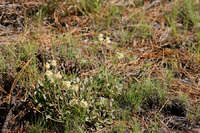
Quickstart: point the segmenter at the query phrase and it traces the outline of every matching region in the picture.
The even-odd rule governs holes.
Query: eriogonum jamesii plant
[[[117,78],[111,77],[113,84],[109,84],[105,82],[105,75],[100,74],[96,77],[86,78],[80,82],[80,79],[71,75],[66,75],[61,71],[57,70],[57,64],[56,60],[52,60],[47,62],[44,66],[45,71],[43,75],[38,82],[37,87],[34,92],[33,99],[37,109],[42,115],[47,120],[52,120],[58,122],[67,123],[68,126],[72,121],[74,119],[79,119],[80,125],[85,126],[85,122],[90,123],[94,123],[95,128],[101,128],[105,124],[111,124],[114,117],[113,113],[115,112],[113,107],[114,103],[113,96],[118,94],[116,88],[122,88],[121,84]]]
[[[45,67],[45,72],[43,76],[38,82],[37,88],[34,93],[34,101],[36,105],[37,103],[37,109],[48,119],[54,120],[57,121],[64,122],[66,113],[66,110],[71,110],[71,108],[76,108],[72,110],[75,111],[80,112],[80,110],[84,110],[88,107],[88,103],[84,99],[84,98],[78,96],[79,86],[79,79],[73,79],[67,80],[66,75],[62,74],[62,72],[57,69],[57,65],[56,60],[52,60],[52,61],[47,62],[44,67]],[[69,112],[72,113],[74,112]]]

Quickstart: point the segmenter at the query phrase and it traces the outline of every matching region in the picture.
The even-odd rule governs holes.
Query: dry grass
[[[199,0],[193,1],[193,6],[190,7],[188,0],[168,1],[161,1],[157,3],[154,1],[139,0],[123,2],[123,1],[116,2],[112,0],[108,2],[96,0],[94,2],[84,3],[84,1],[46,1],[42,2],[29,0],[30,1],[20,1],[0,3],[0,24],[1,36],[0,45],[20,45],[33,42],[38,46],[35,51],[38,52],[37,56],[41,56],[42,64],[48,61],[48,59],[57,59],[60,66],[59,70],[63,70],[68,74],[72,71],[76,71],[75,75],[79,77],[81,81],[89,77],[95,77],[103,70],[106,76],[105,82],[112,84],[111,80],[106,77],[112,72],[114,77],[119,77],[124,84],[123,88],[127,97],[131,85],[146,84],[140,87],[145,92],[143,101],[141,106],[145,111],[131,109],[127,116],[119,120],[113,120],[112,124],[106,124],[102,127],[94,128],[87,125],[82,131],[99,132],[119,130],[131,132],[136,131],[136,126],[138,122],[141,132],[163,131],[171,132],[175,130],[181,130],[178,125],[184,123],[190,123],[192,128],[199,124],[195,117],[200,116],[194,113],[199,111],[200,95],[200,36],[199,27],[200,21],[198,13],[200,12],[199,4]],[[26,78],[23,79],[23,71],[30,71],[25,66],[33,59],[28,56],[29,59],[22,62],[23,66],[19,72],[13,76],[14,80],[10,88],[4,88],[4,81],[0,86],[3,96],[5,102],[8,97],[11,99],[13,91],[21,83],[25,83]],[[184,108],[182,104],[176,103],[180,108],[174,111],[188,112],[188,115],[183,115],[185,121],[177,124],[179,118],[171,112],[168,118],[164,118],[166,110],[174,110],[169,107],[172,100],[178,98],[189,104]],[[148,80],[155,81],[159,81],[160,87],[152,85],[162,95],[168,95],[163,100],[158,98],[161,102],[155,103],[154,98],[157,96],[152,96],[146,92],[144,87],[148,87]],[[27,87],[24,99],[29,99],[28,91],[33,91],[36,86],[37,82],[35,79],[30,90]],[[112,43],[100,42],[98,39],[99,34],[103,34],[104,38],[109,37]],[[61,54],[65,44],[68,48],[73,50],[63,51],[72,54],[65,57]],[[31,102],[28,104],[33,104],[30,108],[36,112],[40,112],[37,106]],[[87,61],[86,66],[81,66],[81,61]],[[153,99],[152,103],[145,102],[148,98]],[[118,54],[122,54],[122,59],[118,58]],[[22,78],[22,82],[16,83],[20,78]],[[12,72],[6,71],[8,74],[17,71],[11,70]],[[3,129],[10,126],[4,124]],[[136,92],[138,96],[143,92]],[[159,108],[149,107],[150,103],[151,105]],[[191,127],[184,127],[186,131]],[[118,126],[122,126],[122,129],[117,129]],[[1,53],[3,56],[3,48],[1,48]],[[188,118],[190,113],[193,118]],[[16,35],[16,39],[10,40]],[[122,98],[124,100],[124,104],[129,103]],[[196,13],[198,16],[191,16]],[[10,19],[12,15],[15,19]],[[98,96],[103,94],[93,94]],[[131,104],[129,108],[134,108]],[[8,105],[11,102],[7,101]]]

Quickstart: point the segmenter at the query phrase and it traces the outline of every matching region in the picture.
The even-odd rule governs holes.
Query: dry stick
[[[143,9],[144,12],[155,6],[156,6],[165,0],[157,0],[153,2],[149,5]]]
[[[133,117],[134,115],[137,119],[142,121],[147,130],[148,130],[148,125],[143,118],[139,117],[137,114],[133,114]]]
[[[15,87],[20,77],[25,69],[28,65],[32,59],[34,57],[30,57],[32,58],[28,60],[28,61],[23,67],[17,75],[17,76],[14,81],[11,87],[10,92],[8,98],[8,103],[11,103],[11,98],[13,90]]]
[[[159,114],[168,102],[169,100],[169,98],[168,98],[160,109],[159,112]]]
[[[9,121],[13,118],[11,118],[14,110],[15,108],[15,106],[14,106],[10,108],[5,120],[2,128],[2,132],[4,133],[8,132],[7,129],[8,131]],[[14,97],[11,102],[11,104],[15,104],[16,102],[16,97]]]
[[[154,119],[158,119],[165,128],[167,128],[168,132],[171,133],[173,132],[168,128],[168,127],[163,121],[159,119],[155,113],[153,113],[154,117]]]
[[[6,95],[7,93],[4,88],[0,86],[0,91],[4,92]]]

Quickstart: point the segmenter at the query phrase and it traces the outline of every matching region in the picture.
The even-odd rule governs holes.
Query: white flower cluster
[[[86,108],[88,107],[88,105],[87,101],[83,100],[81,100],[80,103],[81,107]]]
[[[69,88],[67,89],[71,90],[75,92],[78,92],[79,91],[79,87],[78,84],[74,84],[73,86],[71,81],[62,81],[63,86]]]
[[[124,58],[124,54],[119,52],[116,53],[118,59],[123,59]]]
[[[76,79],[75,83],[72,81],[70,81],[66,80],[62,81],[62,85],[68,89],[69,90],[75,93],[72,94],[76,94],[77,92],[82,90],[78,84],[79,80],[80,79]],[[68,103],[71,105],[80,105],[81,107],[86,109],[88,106],[88,102],[84,100],[80,100],[80,99],[76,97],[76,95],[72,95],[75,96],[70,102]]]
[[[87,101],[83,100],[80,101],[79,99],[72,99],[70,102],[71,105],[78,105],[78,104],[83,108],[87,108],[89,106]]]
[[[63,87],[65,87],[65,89],[70,90],[73,92],[77,93],[80,89],[79,84],[78,86],[79,79],[76,79],[76,83],[73,82],[68,80],[64,80],[64,79],[61,74],[56,68],[57,65],[56,60],[51,60],[53,61],[49,61],[49,63],[46,63],[45,66],[46,70],[45,75],[47,78],[51,83],[56,83],[54,82],[62,79],[62,81],[61,82]],[[84,100],[79,100],[79,98],[74,97],[70,102],[71,105],[79,105],[83,108],[87,108],[88,106],[88,102]]]
[[[57,61],[53,60],[49,63],[51,64],[47,63],[45,65],[46,70],[45,74],[50,81],[52,83],[53,83],[57,80],[62,79],[62,76],[59,71],[57,72],[54,70],[50,70],[51,66],[56,68],[57,63],[55,62]]]
[[[103,34],[99,34],[98,36],[98,40],[101,42],[102,42],[106,41],[104,42],[108,44],[111,43],[111,41],[109,37],[106,37],[106,39],[104,39],[104,35]]]

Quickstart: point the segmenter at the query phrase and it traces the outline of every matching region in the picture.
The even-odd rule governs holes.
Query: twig
[[[4,133],[5,132],[6,133],[7,131],[5,130],[8,130],[9,122],[11,119],[13,112],[15,108],[15,106],[12,106],[9,110],[9,111],[7,115],[2,128],[2,132]],[[10,106],[13,104],[16,104],[16,97],[12,98],[12,100]]]
[[[162,106],[159,111],[159,114],[168,102],[169,100],[169,97]]]
[[[158,119],[161,123],[168,131],[169,133],[173,133],[172,132],[164,122],[158,118],[156,114],[152,112],[152,114],[153,114],[155,118],[153,119]]]
[[[15,87],[17,83],[23,72],[28,65],[32,59],[33,58],[32,56],[30,60],[29,58],[29,61],[25,64],[17,75],[17,76],[14,81],[10,89],[10,92],[8,98],[8,103],[11,103],[11,98],[13,90]]]
[[[7,93],[4,88],[0,86],[0,91],[4,92],[6,95]]]
[[[137,119],[142,121],[147,130],[148,130],[148,125],[145,121],[145,120],[138,116],[139,115],[133,114]]]
[[[157,0],[153,2],[149,5],[143,9],[144,12],[157,5],[164,1],[165,0]]]
[[[23,5],[17,4],[7,4],[3,3],[5,4],[0,4],[0,8],[12,8],[21,7]]]

